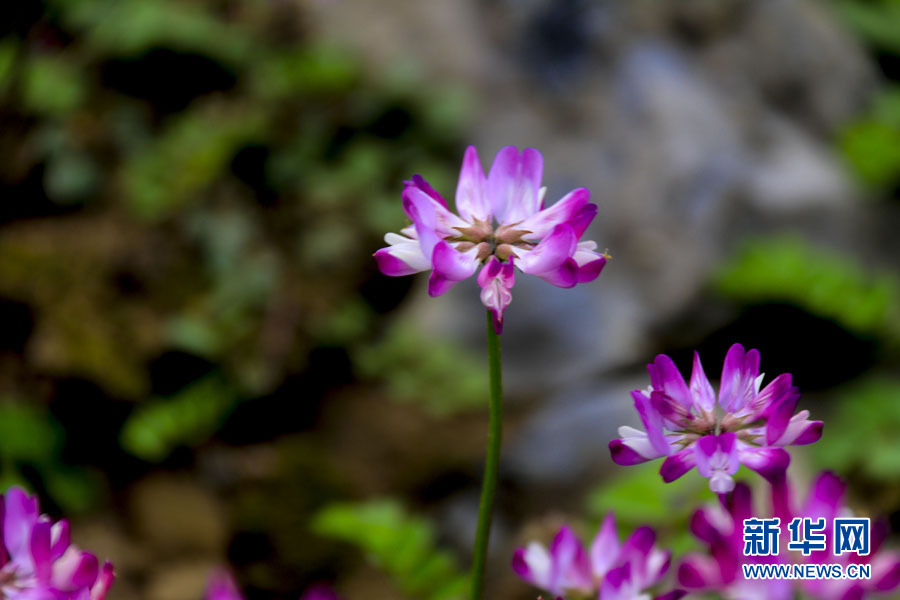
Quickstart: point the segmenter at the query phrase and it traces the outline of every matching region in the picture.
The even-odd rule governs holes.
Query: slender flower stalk
[[[510,145],[499,150],[486,176],[476,149],[470,145],[465,153],[456,191],[454,212],[443,197],[419,174],[406,181],[402,197],[404,212],[412,223],[398,232],[385,235],[387,246],[374,253],[379,269],[387,276],[402,276],[429,270],[428,293],[433,297],[442,295],[458,283],[478,273],[476,280],[481,289],[480,298],[487,310],[490,386],[489,409],[490,417],[488,443],[473,557],[471,598],[482,599],[493,508],[497,484],[502,433],[502,392],[499,336],[502,332],[504,312],[511,303],[517,268],[563,289],[594,280],[606,264],[608,255],[596,252],[596,242],[580,240],[598,211],[597,205],[589,202],[590,192],[584,188],[576,188],[550,207],[544,206],[545,188],[541,187],[543,157],[536,149],[527,148],[522,151]]]
[[[500,452],[502,439],[502,375],[500,341],[499,336],[493,326],[493,314],[487,311],[487,329],[490,383],[488,446],[487,450],[473,557],[473,566],[471,578],[472,591],[471,596],[473,600],[479,600],[483,597],[484,579],[493,509],[498,476]]]

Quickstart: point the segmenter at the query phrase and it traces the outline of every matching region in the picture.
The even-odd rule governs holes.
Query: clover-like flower
[[[702,592],[715,592],[720,597],[730,600],[753,600],[757,599],[792,600],[801,590],[804,597],[822,600],[860,600],[869,595],[878,595],[891,592],[900,586],[900,552],[881,549],[889,531],[885,523],[873,521],[869,555],[863,556],[848,553],[834,556],[830,526],[835,517],[850,517],[853,513],[845,505],[845,484],[833,473],[823,472],[815,480],[808,495],[799,512],[792,510],[789,487],[786,497],[777,497],[784,491],[773,488],[775,515],[781,518],[781,537],[778,554],[773,556],[744,556],[743,523],[745,519],[762,516],[754,511],[751,490],[745,483],[739,483],[723,502],[699,509],[692,517],[690,526],[693,534],[708,547],[708,554],[694,553],[687,555],[678,567],[678,583],[691,590]],[[826,579],[816,580],[764,579],[744,579],[743,564],[792,564],[800,561],[816,564],[838,564],[845,568],[852,563],[870,564],[871,575],[870,579]],[[809,557],[787,549],[789,538],[787,525],[794,516],[826,519],[826,550],[811,550]]]
[[[205,600],[245,600],[244,596],[239,589],[231,573],[224,569],[217,569],[210,575],[205,595]],[[308,587],[299,600],[341,600],[331,587],[325,584],[319,583]]]
[[[46,515],[40,514],[38,499],[13,486],[0,499],[0,514],[2,518],[2,546],[0,550],[0,598],[15,600],[103,600],[114,578],[113,567],[109,561],[100,566],[96,557],[70,544],[70,528],[67,521],[61,520],[55,523]]]
[[[512,568],[521,579],[558,597],[568,594],[578,596],[598,595],[599,600],[650,600],[647,590],[661,583],[670,566],[671,553],[655,547],[655,532],[647,527],[638,528],[623,544],[619,542],[614,516],[610,513],[604,520],[588,551],[568,526],[562,527],[552,541],[549,552],[542,544],[534,542],[516,550],[512,562]],[[684,595],[683,591],[675,590],[656,597],[656,600],[676,600]]]
[[[549,208],[544,208],[545,188],[540,188],[544,160],[536,149],[519,150],[510,146],[500,149],[486,177],[475,147],[471,146],[466,149],[457,187],[454,213],[440,194],[418,175],[406,182],[402,197],[404,211],[413,223],[398,233],[388,233],[385,237],[388,246],[377,251],[375,257],[382,272],[390,276],[401,276],[431,270],[428,288],[430,296],[440,296],[458,282],[469,278],[481,267],[477,280],[482,289],[481,301],[493,314],[495,331],[501,332],[503,313],[512,300],[511,290],[515,282],[514,266],[523,272],[535,275],[559,287],[567,288],[596,279],[609,257],[596,251],[597,244],[579,240],[597,213],[597,206],[589,202],[590,192],[584,188],[575,189]]]
[[[632,465],[665,456],[659,472],[667,483],[675,480],[696,466],[700,474],[710,479],[710,488],[717,493],[727,493],[734,488],[733,475],[742,463],[770,480],[782,476],[791,459],[783,446],[810,444],[822,437],[822,421],[811,421],[807,410],[794,413],[800,395],[789,374],[779,375],[760,391],[763,375],[759,373],[760,355],[755,349],[746,352],[740,344],[734,344],[726,355],[717,399],[705,374],[698,354],[694,353],[693,372],[688,385],[669,356],[659,355],[648,367],[652,384],[646,391],[636,390],[631,393],[645,431],[626,426],[618,428],[621,438],[610,442],[609,447],[613,461],[621,465]]]

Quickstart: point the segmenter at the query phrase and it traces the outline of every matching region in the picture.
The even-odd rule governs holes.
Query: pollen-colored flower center
[[[506,261],[514,252],[514,248],[531,249],[536,244],[524,240],[523,236],[531,232],[526,230],[516,229],[514,225],[501,225],[495,229],[491,222],[476,220],[473,224],[467,227],[459,227],[455,229],[461,234],[455,237],[449,235],[445,240],[456,243],[456,249],[461,252],[467,252],[474,248],[478,248],[477,258],[482,261],[493,255],[502,261]]]

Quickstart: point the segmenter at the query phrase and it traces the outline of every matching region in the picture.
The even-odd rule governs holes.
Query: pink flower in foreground
[[[750,488],[745,483],[739,483],[722,504],[702,508],[695,513],[691,521],[691,530],[709,549],[709,554],[689,554],[678,567],[678,580],[683,587],[698,591],[712,591],[729,600],[754,600],[758,599],[791,600],[801,591],[805,597],[823,600],[859,600],[868,596],[893,592],[900,584],[900,552],[880,550],[888,532],[884,523],[872,522],[870,552],[866,557],[853,554],[834,555],[830,527],[835,517],[849,517],[853,514],[844,504],[845,484],[833,474],[825,472],[818,476],[799,512],[792,509],[788,489],[783,481],[773,488],[774,515],[781,518],[781,536],[778,556],[744,556],[743,520],[761,516],[754,511]],[[744,578],[741,564],[789,564],[801,562],[816,564],[838,564],[845,567],[851,563],[871,565],[871,579],[791,580],[787,579],[749,580]],[[793,517],[826,518],[826,550],[813,550],[807,558],[801,552],[788,550],[789,534],[787,525]]]
[[[526,547],[517,549],[512,559],[512,568],[521,579],[556,596],[562,596],[567,593],[579,595],[598,594],[599,600],[650,600],[646,590],[659,584],[669,569],[671,553],[655,547],[655,533],[648,527],[640,527],[625,542],[620,544],[613,515],[609,514],[601,526],[589,549],[585,549],[570,528],[564,526],[553,539],[549,551],[539,543],[533,542]],[[676,600],[685,594],[679,589],[657,597],[657,600]]]
[[[2,546],[0,550],[0,598],[12,600],[103,600],[114,578],[113,567],[108,561],[101,566],[95,556],[70,544],[70,529],[67,521],[61,520],[55,523],[47,516],[40,514],[38,500],[17,487],[13,487],[0,497],[0,523],[2,527]]]
[[[621,465],[632,465],[665,456],[660,472],[665,482],[672,482],[696,466],[702,476],[710,478],[710,488],[717,493],[727,493],[734,488],[733,476],[742,463],[770,480],[783,476],[791,458],[783,446],[810,444],[822,437],[822,421],[811,421],[807,410],[794,414],[800,395],[789,374],[779,375],[760,391],[763,375],[759,373],[760,356],[756,349],[745,352],[741,344],[734,344],[726,355],[717,399],[704,371],[698,354],[694,353],[693,372],[688,385],[669,356],[659,355],[648,368],[652,385],[645,391],[637,390],[631,392],[635,407],[646,431],[624,426],[619,428],[620,438],[610,442],[609,447],[613,461]]]
[[[390,276],[401,276],[431,270],[428,288],[430,296],[440,296],[458,282],[469,278],[481,267],[477,280],[482,289],[481,300],[494,316],[495,330],[501,332],[503,313],[511,301],[511,290],[515,282],[514,266],[523,272],[535,275],[559,287],[567,288],[596,279],[608,257],[595,251],[597,246],[593,241],[579,241],[597,213],[597,206],[589,202],[589,190],[582,188],[575,189],[549,208],[544,208],[544,188],[540,188],[543,166],[542,155],[535,149],[518,150],[510,145],[499,151],[486,177],[475,148],[471,146],[466,150],[456,192],[455,205],[457,213],[451,212],[446,201],[418,174],[405,184],[402,207],[412,223],[398,234],[390,233],[385,236],[388,246],[377,251],[375,257],[382,272]]]
[[[211,575],[204,600],[245,600],[231,574],[225,570],[217,570]],[[299,600],[341,600],[331,587],[325,584],[315,584],[307,588]]]

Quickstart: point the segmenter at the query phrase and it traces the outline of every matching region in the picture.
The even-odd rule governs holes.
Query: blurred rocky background
[[[613,469],[606,447],[619,425],[634,422],[628,391],[648,383],[643,365],[659,352],[670,353],[685,370],[696,347],[714,378],[731,342],[759,348],[769,377],[791,371],[813,416],[826,420],[825,438],[794,459],[798,479],[827,467],[848,478],[861,513],[887,516],[900,532],[900,274],[900,7],[890,0],[609,0],[382,0],[37,0],[0,7],[0,480],[39,492],[49,513],[73,517],[76,542],[116,561],[119,576],[112,599],[185,600],[200,598],[210,569],[227,564],[253,599],[295,598],[310,582],[329,581],[346,598],[458,598],[474,527],[486,426],[482,308],[472,281],[437,300],[426,298],[424,277],[381,277],[371,257],[383,234],[405,224],[399,200],[403,180],[418,172],[451,198],[463,148],[473,142],[487,162],[502,145],[533,146],[543,151],[549,202],[577,186],[589,187],[601,211],[589,235],[614,257],[598,281],[566,291],[520,277],[504,335],[507,430],[489,584],[494,599],[534,597],[507,569],[513,547],[533,534],[543,538],[564,515],[590,526],[612,508],[626,525],[652,523],[677,550],[690,547],[685,524],[695,499],[708,500],[703,481],[662,487],[654,468]]]

